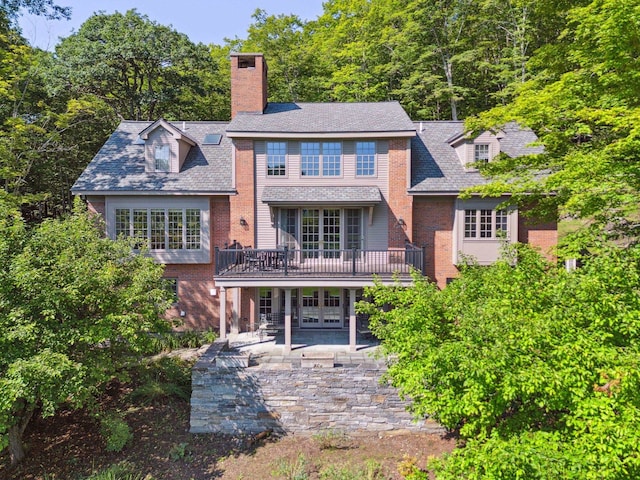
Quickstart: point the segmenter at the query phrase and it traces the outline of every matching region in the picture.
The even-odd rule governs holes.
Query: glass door
[[[340,254],[340,240],[341,236],[340,227],[340,209],[323,209],[322,221],[323,233],[323,241],[321,245],[324,258],[339,258]]]
[[[342,292],[340,288],[318,288],[308,287],[302,289],[301,306],[301,327],[305,328],[341,328],[343,323],[342,308]]]

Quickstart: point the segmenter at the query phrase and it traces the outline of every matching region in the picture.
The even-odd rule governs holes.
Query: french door
[[[340,258],[340,249],[362,249],[362,218],[361,209],[317,208],[319,209],[301,209],[301,247],[303,251],[304,258]]]
[[[343,325],[343,320],[341,304],[342,300],[342,292],[340,288],[334,287],[319,288],[311,287],[301,288],[301,320],[300,324],[302,328],[341,328]]]

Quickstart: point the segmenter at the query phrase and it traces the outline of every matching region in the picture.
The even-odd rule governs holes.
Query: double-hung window
[[[287,153],[286,142],[267,142],[266,145],[267,169],[267,176],[286,176],[286,155]]]
[[[464,216],[464,237],[471,239],[494,239],[500,237],[501,232],[508,232],[508,211],[503,209],[498,210],[484,209],[466,209]]]
[[[356,142],[356,176],[376,176],[376,142],[368,141],[366,142]]]
[[[474,144],[474,162],[488,162],[490,159],[489,144]]]
[[[317,176],[332,177],[341,175],[342,150],[342,146],[340,142],[302,142],[300,147],[301,149],[301,176]]]
[[[162,172],[169,172],[170,168],[170,150],[169,145],[164,144],[162,145],[156,145],[154,151],[155,167],[155,171]]]

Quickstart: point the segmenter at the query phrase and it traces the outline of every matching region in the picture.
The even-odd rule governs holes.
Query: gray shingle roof
[[[309,203],[371,205],[382,202],[382,197],[379,188],[375,186],[266,186],[263,191],[261,200],[265,203],[272,204],[302,204]]]
[[[224,135],[227,122],[171,122],[176,127],[182,130],[183,124],[187,134],[197,142],[197,146],[192,147],[179,173],[145,172],[144,145],[135,144],[138,134],[154,122],[123,121],[117,128],[93,159],[72,187],[73,194],[144,192],[150,193],[155,192],[162,194],[175,193],[228,193],[232,191],[232,165],[231,140]],[[202,145],[203,137],[209,133],[224,134],[220,145]]]
[[[463,121],[427,121],[415,123],[418,134],[412,140],[412,177],[409,192],[414,193],[456,193],[466,188],[487,183],[487,180],[474,170],[465,170],[454,148],[450,145],[449,141],[463,133],[464,129]],[[514,124],[509,124],[502,129],[504,137],[500,139],[500,150],[512,157],[541,152],[543,147],[528,146],[537,139],[533,131],[522,129]]]
[[[231,122],[227,130],[232,137],[234,133],[320,134],[369,133],[378,133],[389,132],[404,133],[408,136],[415,132],[415,126],[398,102],[370,103],[269,103],[263,114],[238,114]]]

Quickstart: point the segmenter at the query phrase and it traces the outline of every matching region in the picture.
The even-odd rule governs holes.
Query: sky
[[[134,8],[140,13],[148,16],[150,20],[162,25],[171,26],[178,32],[186,34],[193,43],[224,44],[224,38],[245,38],[247,30],[252,21],[251,15],[258,7],[264,10],[270,15],[295,14],[304,20],[315,20],[322,12],[322,0],[56,0],[58,5],[72,7],[71,20],[55,21],[24,14],[20,19],[22,34],[33,46],[52,51],[59,40],[78,30],[82,23],[95,12],[102,11],[108,14],[118,11],[122,13]]]

